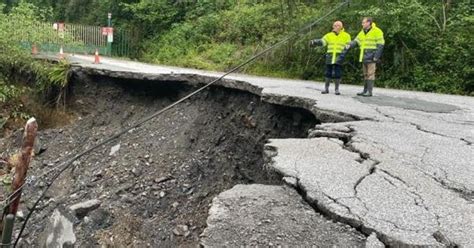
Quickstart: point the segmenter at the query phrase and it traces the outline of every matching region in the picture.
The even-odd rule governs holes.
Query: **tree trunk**
[[[453,0],[447,0],[446,3],[446,10],[449,11],[451,9],[452,1]]]

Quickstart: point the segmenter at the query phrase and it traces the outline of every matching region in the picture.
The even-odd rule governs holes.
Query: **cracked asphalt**
[[[322,115],[343,116],[337,122],[318,125],[309,134],[308,139],[277,139],[269,141],[264,152],[268,162],[267,167],[280,173],[289,179],[307,203],[330,219],[350,226],[360,231],[372,240],[380,241],[389,246],[447,246],[474,247],[474,153],[474,98],[470,97],[375,88],[373,98],[355,97],[356,92],[361,91],[359,86],[341,85],[341,96],[319,94],[324,85],[318,82],[260,77],[232,73],[220,84],[226,87],[241,89],[260,95],[263,101],[279,104],[306,108],[313,112],[317,118]],[[75,69],[98,75],[127,78],[180,81],[188,83],[205,83],[223,73],[144,64],[135,62],[102,58],[102,64],[92,65],[93,56],[76,56],[68,58],[75,64]],[[211,212],[205,233],[214,233],[220,230],[239,229],[243,223],[229,222],[225,229]],[[219,197],[246,200],[242,197],[247,188],[239,187],[223,193]],[[202,242],[208,246],[219,246],[208,237],[204,233]],[[283,199],[281,195],[287,190],[274,189],[279,193],[273,200]],[[298,201],[297,197],[289,193],[290,197],[284,201]],[[222,203],[215,199],[214,214]],[[224,220],[231,213],[221,215]],[[351,121],[343,121],[347,117],[351,117]],[[256,191],[255,186],[247,189]],[[262,215],[268,209],[261,209]]]

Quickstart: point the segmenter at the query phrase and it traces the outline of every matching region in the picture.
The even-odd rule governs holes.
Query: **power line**
[[[63,164],[65,165],[52,177],[50,182],[48,183],[40,196],[34,204],[25,219],[14,245],[16,247],[28,221],[39,203],[44,197],[49,188],[60,175],[71,166],[73,162],[100,147],[112,141],[133,129],[138,127],[151,120],[184,101],[195,95],[222,79],[226,76],[236,71],[255,60],[261,56],[292,39],[304,33],[309,29],[326,18],[345,5],[349,4],[349,0],[345,0],[323,16],[311,23],[298,30],[296,33],[290,35],[271,46],[258,53],[239,65],[235,67],[218,78],[205,85],[168,106],[141,120],[129,127],[124,129],[116,134],[105,140],[78,154]]]

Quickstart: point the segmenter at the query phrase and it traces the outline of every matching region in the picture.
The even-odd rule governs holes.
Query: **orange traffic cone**
[[[36,45],[34,42],[32,45],[32,55],[37,55],[38,54],[38,50]]]
[[[95,52],[94,64],[100,64],[100,61],[99,52],[97,48]]]
[[[61,46],[60,49],[59,54],[59,58],[60,60],[64,59],[64,55],[63,46]]]

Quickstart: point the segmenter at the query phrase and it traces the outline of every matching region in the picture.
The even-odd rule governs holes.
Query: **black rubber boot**
[[[372,96],[372,92],[374,84],[374,80],[367,80],[367,92],[361,96],[367,97],[371,97]]]
[[[367,90],[368,80],[364,80],[364,88],[362,92],[357,93],[357,95],[362,96],[366,94],[367,92]]]
[[[342,79],[335,79],[335,95],[340,95],[339,88],[341,80]]]
[[[331,79],[329,78],[325,78],[325,90],[320,93],[323,94],[328,94],[329,92],[329,88]]]

